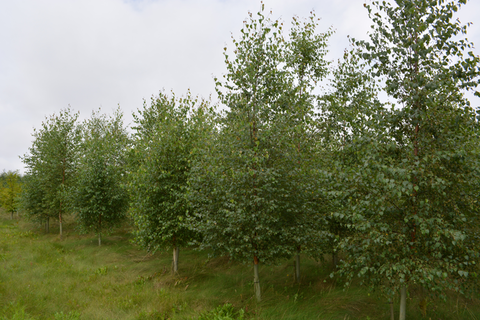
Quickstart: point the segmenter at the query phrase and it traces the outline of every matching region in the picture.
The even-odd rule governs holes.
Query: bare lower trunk
[[[45,227],[45,232],[48,233],[49,233],[49,217],[46,218]]]
[[[399,320],[405,320],[406,314],[406,295],[407,295],[406,291],[406,287],[404,284],[401,288],[400,293],[400,305],[399,316]]]
[[[259,278],[258,269],[258,259],[255,255],[254,258],[254,288],[257,301],[258,302],[262,301],[261,300],[261,291]]]
[[[178,273],[178,267],[179,251],[179,247],[177,246],[176,245],[173,249],[173,256],[172,271],[174,274]]]
[[[295,281],[296,283],[300,283],[300,248],[297,248],[297,253],[295,257]]]
[[[13,220],[13,217],[14,213],[12,211],[11,213],[11,220]]]
[[[390,316],[391,320],[395,320],[394,311],[394,309],[393,300],[390,300]]]
[[[59,222],[60,234],[60,238],[61,240],[63,236],[62,223],[62,216],[60,212],[59,215]]]
[[[100,213],[99,218],[99,222],[98,237],[98,241],[100,247],[101,245],[101,219],[102,215]]]

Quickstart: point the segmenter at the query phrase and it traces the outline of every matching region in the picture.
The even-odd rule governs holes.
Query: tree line
[[[473,44],[462,38],[468,29],[453,16],[467,1],[396,0],[394,4],[377,0],[365,5],[373,24],[369,40],[351,39],[351,46],[335,65],[325,59],[332,30],[317,32],[318,20],[313,12],[306,20],[294,16],[290,29],[263,10],[246,18],[239,39],[233,39],[233,48],[224,52],[227,74],[214,80],[220,103],[216,105],[189,92],[182,96],[161,92],[136,111],[131,132],[124,126],[120,108],[111,116],[95,112],[83,123],[78,123],[78,114],[68,108],[50,117],[33,133],[34,141],[27,154],[22,157],[27,169],[23,182],[22,203],[28,217],[47,223],[50,218],[58,219],[62,236],[62,215],[72,212],[83,230],[97,234],[100,246],[101,235],[125,219],[133,220],[136,243],[150,251],[168,248],[173,251],[173,271],[178,272],[179,248],[192,245],[252,265],[256,298],[262,300],[258,266],[293,258],[296,266],[296,280],[300,282],[300,252],[317,260],[330,253],[335,267],[332,276],[344,276],[348,285],[359,276],[362,284],[381,290],[390,301],[400,292],[400,319],[404,319],[408,286],[418,285],[441,297],[449,290],[469,295],[477,293],[480,256],[479,209],[480,173],[478,109],[472,107],[466,96],[467,91],[475,92],[480,80],[480,58],[472,52]]]

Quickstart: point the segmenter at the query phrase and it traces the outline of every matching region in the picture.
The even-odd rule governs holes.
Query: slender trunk
[[[99,218],[99,222],[98,237],[98,241],[100,247],[101,245],[101,221],[102,223],[101,219],[102,215],[100,213]]]
[[[254,288],[257,302],[261,302],[261,291],[259,278],[258,269],[258,259],[255,255],[254,258]]]
[[[174,246],[173,251],[173,256],[172,271],[174,274],[178,273],[178,266],[179,252],[179,248],[178,246]]]
[[[46,218],[45,227],[45,232],[48,233],[49,233],[49,217]]]
[[[13,220],[13,218],[14,212],[12,210],[11,215],[11,220]]]
[[[59,219],[60,234],[60,238],[61,240],[63,236],[62,223],[62,199],[60,202]],[[67,159],[63,158],[62,179],[62,186],[65,187],[65,174],[66,160]]]
[[[406,287],[404,284],[401,288],[400,295],[400,305],[399,316],[399,320],[405,320],[406,314],[406,295],[407,295],[406,291]]]
[[[59,217],[59,221],[60,235],[60,239],[62,239],[63,235],[62,221],[62,217],[60,213]]]
[[[391,320],[395,320],[394,312],[394,308],[393,301],[391,298],[389,303],[390,305],[390,316]]]
[[[60,202],[59,220],[60,235],[60,239],[62,239],[63,234],[62,225],[62,202]]]
[[[296,283],[300,283],[300,246],[298,246],[297,249],[297,253],[295,259],[295,281]]]

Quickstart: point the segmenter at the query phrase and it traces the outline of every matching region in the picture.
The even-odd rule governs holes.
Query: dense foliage
[[[192,97],[190,93],[181,98],[171,97],[164,93],[160,93],[157,97],[153,97],[149,107],[145,102],[143,110],[139,110],[135,118],[134,145],[131,158],[134,163],[130,177],[130,189],[132,198],[131,209],[131,216],[135,224],[135,238],[138,243],[149,251],[154,251],[160,248],[174,248],[173,271],[178,272],[178,248],[192,242],[198,235],[187,223],[189,208],[186,197],[187,181],[194,155],[193,150],[208,132],[212,129],[209,120],[211,112],[208,101]]]
[[[465,90],[475,89],[479,80],[480,69],[479,58],[470,52],[464,57],[464,51],[472,46],[465,40],[456,40],[467,29],[452,17],[463,1],[398,1],[396,5],[375,1],[372,6],[366,5],[375,25],[369,41],[353,41],[358,50],[356,54],[364,60],[364,72],[368,74],[368,80],[382,84],[382,92],[390,97],[392,107],[380,105],[374,96],[362,96],[358,107],[352,104],[353,119],[364,121],[360,126],[361,134],[357,133],[357,124],[352,124],[348,129],[352,134],[346,135],[341,152],[344,156],[337,162],[338,191],[348,203],[338,213],[347,217],[347,222],[356,232],[342,240],[341,247],[347,251],[341,271],[351,279],[358,275],[369,285],[382,287],[389,296],[401,288],[401,305],[400,320],[405,318],[406,289],[411,285],[418,284],[433,293],[444,295],[447,289],[464,292],[466,283],[471,283],[479,262],[478,245],[471,240],[474,234],[469,226],[478,215],[478,182],[480,170],[478,142],[479,130],[475,112],[464,95]],[[356,92],[358,81],[345,68],[342,75],[340,90]]]

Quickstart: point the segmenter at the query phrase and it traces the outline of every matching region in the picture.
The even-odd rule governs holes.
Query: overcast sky
[[[25,170],[19,156],[27,153],[32,141],[33,128],[39,128],[46,117],[69,106],[86,118],[101,106],[104,113],[111,113],[119,104],[124,113],[126,122],[131,123],[131,113],[142,107],[143,101],[158,93],[163,88],[182,96],[189,88],[193,94],[207,97],[215,92],[213,77],[225,74],[223,47],[232,48],[231,35],[237,37],[248,12],[257,12],[260,8],[260,1],[248,0],[6,0],[0,0],[0,170]],[[336,32],[330,41],[330,60],[337,60],[348,45],[347,35],[358,38],[366,38],[371,23],[363,6],[364,0],[264,0],[265,7],[273,11],[273,18],[280,18],[289,25],[292,16],[307,17],[312,8],[321,19],[319,31],[323,32],[332,26]],[[461,22],[474,22],[467,38],[480,46],[480,23],[477,24],[480,1],[470,1],[460,14]]]

